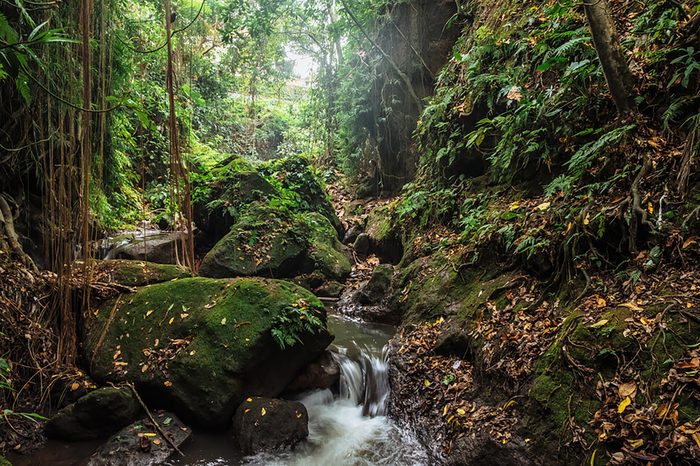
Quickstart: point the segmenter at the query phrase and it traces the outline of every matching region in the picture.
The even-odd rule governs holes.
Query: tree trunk
[[[607,84],[618,111],[621,114],[628,113],[634,109],[634,101],[633,97],[634,79],[625,59],[618,40],[613,20],[606,0],[584,0],[584,6],[596,50],[602,65]]]

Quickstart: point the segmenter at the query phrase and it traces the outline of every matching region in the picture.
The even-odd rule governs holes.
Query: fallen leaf
[[[625,411],[625,409],[631,404],[631,400],[630,397],[626,397],[618,406],[618,413],[621,414]]]
[[[628,303],[621,304],[620,307],[625,307],[633,311],[641,311],[645,310],[634,303],[630,302],[626,302]]]
[[[618,387],[618,393],[621,398],[632,398],[636,395],[637,389],[637,385],[633,382],[623,384]]]
[[[261,410],[261,416],[265,416],[267,412],[265,408],[263,407]]]
[[[590,324],[590,328],[598,328],[602,327],[608,323],[609,323],[609,320],[607,319],[603,319],[599,321],[591,325]]]
[[[76,382],[74,382],[71,386],[71,391],[76,391],[80,386],[80,384]]]
[[[545,211],[549,209],[551,206],[551,202],[545,202],[537,206],[537,209],[541,211]]]

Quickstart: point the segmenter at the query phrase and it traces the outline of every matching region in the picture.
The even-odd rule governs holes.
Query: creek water
[[[395,329],[389,326],[359,322],[336,315],[329,315],[329,327],[336,336],[332,349],[341,369],[340,385],[336,393],[329,390],[312,391],[297,397],[307,408],[309,415],[309,439],[291,452],[243,457],[236,450],[230,437],[198,435],[184,448],[185,458],[171,462],[169,466],[288,466],[380,466],[387,465],[406,466],[428,464],[426,453],[411,434],[397,427],[387,416],[387,407],[389,396],[388,364],[386,346]]]
[[[357,321],[331,313],[329,317],[329,329],[337,336],[331,349],[342,371],[338,390],[319,390],[302,394],[296,398],[306,406],[309,414],[309,438],[292,452],[244,457],[237,448],[230,433],[212,434],[195,431],[191,439],[183,446],[184,458],[177,458],[165,464],[169,466],[409,466],[429,464],[426,452],[410,433],[397,427],[387,415],[387,407],[390,393],[386,344],[395,331],[394,327]],[[31,456],[12,458],[14,466],[83,466],[100,442],[69,444],[50,442],[47,446]]]

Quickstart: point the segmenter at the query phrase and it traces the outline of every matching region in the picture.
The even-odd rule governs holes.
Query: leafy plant
[[[302,336],[305,334],[316,334],[321,332],[326,327],[317,310],[310,308],[305,301],[301,300],[293,306],[289,306],[279,315],[274,319],[271,333],[274,340],[281,349],[285,349],[302,343]]]

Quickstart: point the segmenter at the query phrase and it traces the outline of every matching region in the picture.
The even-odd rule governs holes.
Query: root
[[[4,196],[0,193],[0,248],[4,247],[8,247],[10,251],[16,255],[19,259],[33,271],[36,272],[37,268],[33,261],[23,250],[14,226],[14,218],[10,207]]]
[[[639,186],[651,167],[651,163],[648,157],[645,156],[643,165],[633,183],[630,191],[631,203],[631,214],[629,232],[629,250],[634,255],[638,254],[637,244],[640,227],[643,226],[654,229],[653,225],[648,220],[648,211],[641,206],[642,200],[639,190]]]

